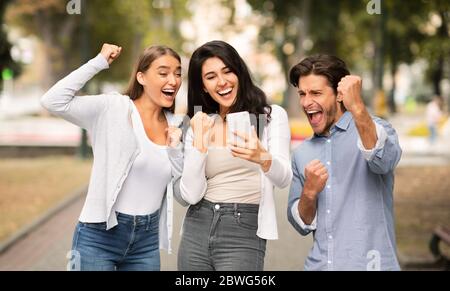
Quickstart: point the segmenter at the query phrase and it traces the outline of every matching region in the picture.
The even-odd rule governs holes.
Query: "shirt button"
[[[328,264],[331,264],[333,262],[329,260],[328,259]]]
[[[328,215],[330,212],[330,210],[328,208],[326,212],[327,212]]]
[[[327,188],[330,189],[332,187],[329,185],[327,185]]]
[[[332,239],[332,235],[330,235],[329,237],[330,241]]]
[[[220,205],[218,204],[217,204],[213,207],[217,210],[221,209],[220,208]]]
[[[330,143],[332,141],[329,139],[327,139],[327,142]]]
[[[330,165],[331,164],[330,161],[325,162],[328,164],[326,165]]]

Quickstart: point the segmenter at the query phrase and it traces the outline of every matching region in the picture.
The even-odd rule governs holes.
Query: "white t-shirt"
[[[167,147],[153,143],[147,136],[139,113],[133,102],[132,120],[134,132],[137,138],[140,149],[140,153],[136,158],[126,179],[116,201],[115,210],[119,212],[131,215],[147,215],[153,213],[160,208],[167,186],[171,179],[171,167],[167,152]]]

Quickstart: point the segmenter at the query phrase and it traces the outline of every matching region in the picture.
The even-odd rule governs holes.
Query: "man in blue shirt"
[[[293,179],[290,190],[287,213],[289,221],[300,234],[306,235],[313,230],[314,236],[314,243],[305,263],[305,270],[400,270],[396,254],[393,206],[393,198],[394,170],[401,157],[401,150],[396,132],[387,121],[369,115],[361,95],[362,78],[350,74],[344,62],[338,58],[327,55],[317,55],[305,59],[290,70],[290,83],[298,89],[301,106],[307,116],[314,133],[313,137],[305,141],[294,151],[292,159]]]

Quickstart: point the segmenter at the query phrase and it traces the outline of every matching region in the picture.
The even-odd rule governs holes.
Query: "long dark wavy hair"
[[[267,98],[264,92],[254,84],[249,70],[237,51],[230,45],[223,41],[215,40],[204,44],[195,50],[190,60],[188,72],[188,115],[191,119],[195,114],[194,110],[194,106],[201,106],[204,113],[219,113],[219,105],[204,89],[202,78],[202,66],[207,59],[214,57],[220,58],[227,67],[237,76],[239,83],[237,96],[235,101],[230,108],[228,113],[247,111],[257,117],[258,129],[270,122],[271,108],[267,102]],[[264,124],[259,124],[261,115],[265,116],[264,120]],[[257,130],[259,136],[259,130]]]
[[[172,49],[166,46],[160,45],[157,45],[148,47],[142,52],[137,61],[134,68],[131,76],[129,82],[128,86],[123,95],[129,96],[131,100],[135,100],[141,97],[144,91],[143,87],[137,80],[137,73],[140,72],[145,73],[150,67],[153,62],[160,57],[165,55],[169,55],[175,57],[181,64],[181,59],[179,55]],[[163,108],[173,113],[174,113],[175,103],[169,108]]]

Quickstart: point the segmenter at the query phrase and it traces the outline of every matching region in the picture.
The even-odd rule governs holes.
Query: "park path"
[[[32,230],[24,237],[16,242],[0,255],[0,270],[51,270],[58,271],[66,269],[67,261],[66,255],[70,249],[73,231],[84,201],[84,194],[72,203],[43,223]],[[302,270],[304,261],[312,244],[312,237],[302,237],[296,233],[287,221],[286,212],[288,189],[276,190],[276,197],[277,215],[280,239],[276,241],[269,241],[267,245],[265,270],[275,271],[290,270]],[[161,251],[161,270],[176,270],[176,256],[180,237],[178,232],[186,209],[176,204],[174,208],[174,215],[173,254],[169,255]]]

